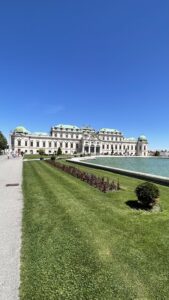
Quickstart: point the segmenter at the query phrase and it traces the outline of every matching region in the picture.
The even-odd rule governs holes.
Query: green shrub
[[[53,155],[52,157],[51,155],[51,160],[54,161],[55,161],[56,157]]]
[[[39,151],[39,155],[44,155],[45,154],[45,150],[43,149],[39,149],[38,153]]]
[[[137,186],[135,192],[138,198],[138,201],[145,207],[149,207],[149,208],[153,207],[156,204],[159,197],[159,191],[158,187],[154,184],[149,182],[145,182]]]

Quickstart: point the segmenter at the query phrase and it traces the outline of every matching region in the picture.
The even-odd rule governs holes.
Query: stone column
[[[96,155],[96,147],[98,146],[94,145],[94,155]]]
[[[88,154],[91,154],[91,142],[89,142],[88,146],[89,144],[89,148],[87,149],[89,149]]]
[[[84,154],[84,142],[82,142],[82,154]]]

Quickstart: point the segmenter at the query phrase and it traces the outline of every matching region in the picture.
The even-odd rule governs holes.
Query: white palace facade
[[[22,126],[16,127],[14,131],[10,133],[11,145],[11,150],[17,153],[33,154],[37,154],[41,148],[44,150],[46,154],[56,154],[59,147],[61,148],[63,154],[69,154],[71,155],[76,154],[97,155],[101,155],[144,156],[148,156],[148,142],[146,137],[142,134],[138,139],[132,138],[125,138],[123,134],[119,130],[113,129],[103,128],[97,131],[89,127],[84,127],[80,128],[76,126],[72,125],[66,125],[60,124],[51,128],[50,133],[36,132],[32,133],[23,127]]]

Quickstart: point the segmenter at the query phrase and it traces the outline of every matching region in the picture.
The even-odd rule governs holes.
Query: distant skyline
[[[18,125],[22,125],[31,131],[49,131],[50,127],[60,123],[81,126],[87,124],[96,129],[104,127],[117,129],[123,132],[126,137],[137,137],[142,134],[147,135],[150,149],[169,149],[169,1],[145,0],[122,0],[118,1],[110,0],[88,0],[84,1],[72,0],[59,1],[55,0],[48,1],[14,1],[10,0],[0,2],[0,128],[6,135]]]

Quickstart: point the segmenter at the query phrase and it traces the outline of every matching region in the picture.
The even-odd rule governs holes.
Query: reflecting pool
[[[135,157],[99,157],[97,158],[84,160],[89,163],[118,168],[133,171],[161,176],[165,177],[169,177],[169,158],[165,158],[149,157],[145,158]]]

